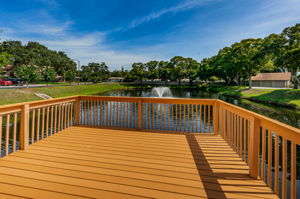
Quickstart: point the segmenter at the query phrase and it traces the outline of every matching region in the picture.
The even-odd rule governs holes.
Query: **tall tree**
[[[145,80],[146,74],[146,70],[145,70],[146,68],[144,64],[140,62],[138,63],[133,63],[132,68],[130,72],[131,75],[134,80],[138,80],[142,85],[144,78]]]
[[[285,28],[281,34],[284,38],[284,52],[282,55],[283,59],[283,64],[291,71],[292,75],[293,88],[298,90],[299,84],[299,80],[297,77],[297,72],[299,71],[300,67],[300,23],[299,23],[295,25],[296,26]]]
[[[40,80],[40,74],[37,66],[30,65],[26,65],[24,66],[19,66],[16,70],[16,76],[23,79],[26,83],[27,84],[27,88],[29,87],[29,83],[35,82]]]
[[[152,80],[152,81],[157,78],[158,78],[158,68],[159,62],[157,61],[149,61],[151,62],[147,62],[145,65],[146,69],[146,76],[147,78]]]

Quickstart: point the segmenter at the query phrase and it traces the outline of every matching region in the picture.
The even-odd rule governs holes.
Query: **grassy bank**
[[[120,84],[114,83],[100,83],[102,84],[82,85],[63,86],[51,87],[36,88],[12,89],[1,89],[0,92],[0,105],[8,104],[17,103],[36,100],[41,100],[41,98],[36,96],[35,93],[43,93],[55,98],[60,97],[72,96],[77,95],[90,95],[94,94],[108,91],[112,90],[123,89],[128,88],[128,86]]]
[[[232,86],[212,85],[201,85],[200,88],[202,90],[210,91],[219,93],[223,95],[243,98],[248,99],[254,101],[272,104],[287,107],[300,109],[300,90],[288,89],[248,89],[247,87],[243,86]]]

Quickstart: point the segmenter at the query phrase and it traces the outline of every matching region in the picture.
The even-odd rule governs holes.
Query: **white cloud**
[[[164,15],[169,13],[173,13],[185,11],[191,9],[195,7],[200,6],[212,0],[186,0],[181,3],[171,7],[163,9],[150,13],[150,14],[134,20],[129,24],[127,26],[125,29],[130,29],[135,27],[146,22],[156,19]]]

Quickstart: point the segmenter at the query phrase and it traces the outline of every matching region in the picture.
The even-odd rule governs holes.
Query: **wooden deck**
[[[19,151],[0,159],[0,199],[21,198],[62,199],[73,198],[118,198],[122,199],[129,198],[159,198],[163,199],[216,198],[278,198],[261,180],[250,179],[248,167],[220,136],[184,134],[153,133],[145,132],[77,127],[71,127],[57,134],[49,137],[30,146],[27,150]]]

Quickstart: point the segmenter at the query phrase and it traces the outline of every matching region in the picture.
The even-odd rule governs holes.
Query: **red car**
[[[0,80],[0,85],[3,86],[8,86],[13,85],[12,81],[8,81],[1,79]]]

